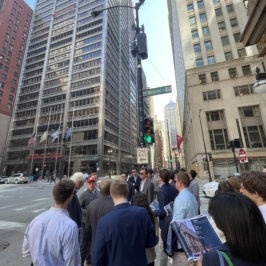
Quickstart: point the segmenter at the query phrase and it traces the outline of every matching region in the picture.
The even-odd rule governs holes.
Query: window
[[[207,59],[208,64],[210,65],[211,64],[215,64],[215,57],[213,56],[208,56]]]
[[[200,73],[199,78],[201,84],[206,84],[207,82],[206,78],[206,74],[201,74]]]
[[[226,6],[228,14],[229,13],[230,13],[234,12],[234,8],[232,4]]]
[[[204,36],[208,36],[209,34],[209,29],[206,25],[206,27],[203,27],[202,30]]]
[[[191,32],[193,40],[194,38],[198,38],[199,37],[198,32],[197,30],[192,30]]]
[[[213,90],[211,91],[203,92],[203,100],[206,101],[219,99],[221,98],[220,94],[220,90]]]
[[[193,15],[193,17],[190,17],[189,20],[189,24],[191,25],[195,25],[196,23],[196,19]]]
[[[201,58],[197,59],[196,60],[196,66],[199,67],[203,66],[203,59]]]
[[[195,44],[193,46],[195,53],[197,53],[201,52],[201,48],[199,43]]]
[[[240,40],[240,33],[234,33],[234,36],[233,34],[235,42],[239,42]]]
[[[244,85],[235,87],[233,88],[234,90],[235,96],[239,96],[248,95],[253,93],[253,84],[247,84],[249,85]]]
[[[229,41],[229,40],[228,36],[223,36],[225,37],[221,37],[222,42],[223,46],[226,46],[230,44]]]
[[[8,76],[4,73],[2,73],[2,79],[4,79],[4,81],[7,77]]]
[[[242,66],[243,75],[246,76],[248,76],[252,74],[251,70],[250,65],[244,65],[246,66]]]
[[[204,4],[203,1],[199,1],[197,2],[198,8],[199,9],[203,9],[204,8]]]
[[[211,41],[205,41],[205,48],[208,52],[208,50],[212,50],[213,49]]]
[[[219,3],[221,1],[219,0],[213,0],[214,5],[215,3]]]
[[[223,21],[221,22],[219,22],[218,25],[219,30],[225,30],[226,29],[225,22]]]
[[[245,141],[248,149],[249,148],[259,148],[266,147],[266,142],[265,131],[263,127],[260,110],[259,111],[259,106],[245,106],[247,107],[243,107],[239,108],[239,113],[241,121],[241,124],[244,125],[243,130]]]
[[[212,150],[223,150],[227,149],[228,140],[227,131],[226,129],[211,129],[210,131],[209,129],[209,134],[211,146]]]
[[[188,6],[187,4],[187,11],[191,11],[194,10],[193,4],[189,4]]]
[[[237,50],[238,52],[239,57],[243,57],[247,56],[245,48],[241,48]]]
[[[233,56],[232,51],[229,51],[224,53],[226,61],[233,60]]]
[[[229,70],[228,68],[229,77],[232,79],[237,77],[237,72],[236,68],[230,68]]]
[[[200,16],[200,20],[201,22],[205,22],[207,20],[206,13],[202,13],[198,16]]]
[[[0,90],[0,96],[4,95],[3,94],[3,91]]]
[[[224,15],[222,13],[222,12],[221,8],[217,8],[216,10],[215,8],[215,13],[217,17]]]
[[[9,95],[9,100],[12,101],[14,100],[14,96],[13,95]]]
[[[209,73],[211,74],[211,77],[212,81],[218,81],[219,79],[218,72],[217,71]]]
[[[7,105],[7,109],[11,110],[12,108],[12,104],[8,103]]]
[[[5,83],[4,82],[0,82],[0,88],[5,88]]]
[[[238,26],[238,23],[236,18],[232,18],[231,20],[230,18],[230,23],[232,27],[234,27]]]

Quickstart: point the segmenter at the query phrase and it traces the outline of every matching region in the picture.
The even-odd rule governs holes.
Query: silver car
[[[8,179],[7,183],[12,183],[16,184],[23,183],[28,183],[29,181],[29,176],[26,174],[20,173],[16,173],[12,175],[13,176],[8,177]]]

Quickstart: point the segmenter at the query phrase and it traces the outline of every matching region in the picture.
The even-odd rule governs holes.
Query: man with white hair
[[[75,188],[73,197],[67,209],[68,209],[69,215],[71,219],[75,221],[79,229],[79,233],[81,231],[82,225],[82,212],[81,208],[77,195],[77,191],[83,186],[85,179],[85,178],[82,172],[77,172],[73,174],[70,179],[75,183]]]

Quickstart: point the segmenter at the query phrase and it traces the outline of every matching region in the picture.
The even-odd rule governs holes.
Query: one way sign
[[[148,164],[148,148],[137,148],[137,164]]]

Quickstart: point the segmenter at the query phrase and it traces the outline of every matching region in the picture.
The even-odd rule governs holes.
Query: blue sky
[[[154,96],[155,112],[160,120],[163,120],[163,112],[164,106],[172,99],[175,103],[176,99],[176,92],[172,52],[168,22],[168,17],[167,0],[145,0],[144,4],[140,7],[139,16],[140,25],[144,25],[148,41],[148,59],[142,61],[142,65],[146,76],[148,87],[153,88],[168,85],[172,85],[173,94],[166,94]],[[32,8],[34,8],[36,0],[23,0]]]

